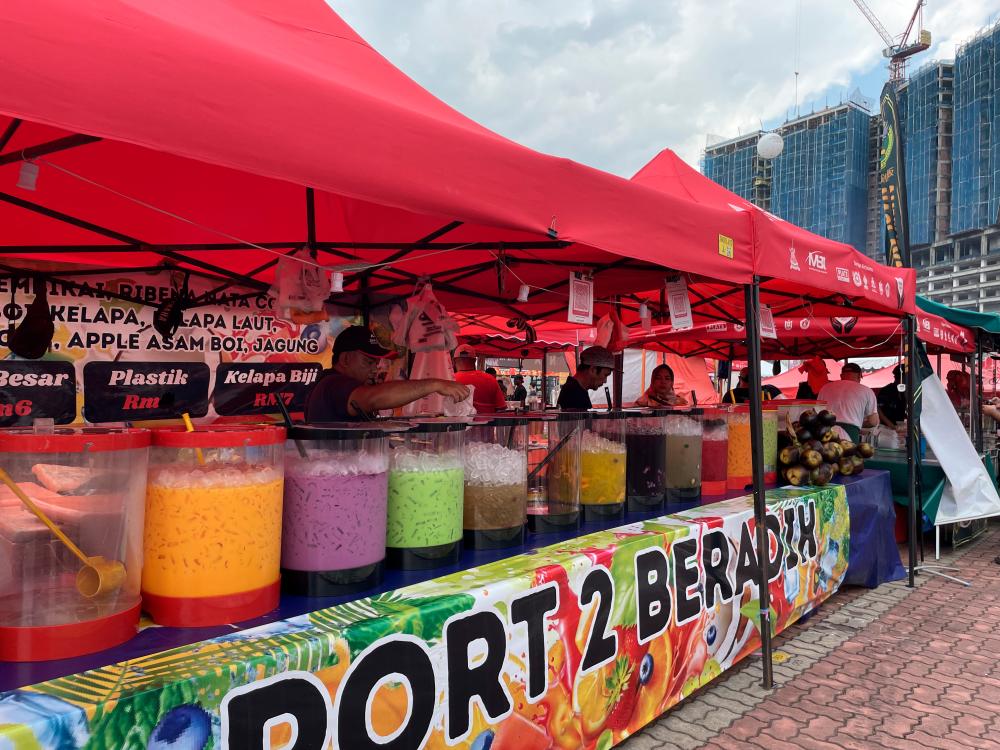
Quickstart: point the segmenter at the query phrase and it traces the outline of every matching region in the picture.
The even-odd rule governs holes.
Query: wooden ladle
[[[0,482],[6,485],[37,518],[47,526],[50,530],[83,564],[76,577],[76,586],[80,594],[88,599],[117,591],[124,582],[126,571],[122,562],[115,560],[109,560],[101,556],[88,556],[58,528],[5,471],[0,467]]]

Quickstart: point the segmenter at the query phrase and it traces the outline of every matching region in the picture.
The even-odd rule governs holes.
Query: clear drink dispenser
[[[464,493],[464,540],[467,547],[475,549],[504,548],[523,544],[528,498],[528,419],[522,415],[517,417],[498,415],[475,420],[466,433]]]
[[[0,661],[37,661],[70,658],[119,645],[136,634],[140,611],[140,584],[143,566],[143,522],[150,435],[145,429],[52,428],[48,431],[18,428],[0,430],[0,601]]]
[[[626,484],[627,508],[629,512],[662,513],[667,489],[667,419],[665,410],[646,410],[639,412],[631,412],[626,420]]]
[[[289,593],[310,596],[330,596],[362,591],[381,583],[385,554],[389,457],[385,425],[348,424],[299,425],[289,428],[285,451],[285,473],[281,561],[282,588]]]
[[[702,462],[702,504],[722,500],[727,495],[727,479],[729,442],[728,419],[728,408],[709,408],[704,410],[703,421]]]
[[[777,444],[778,422],[778,405],[774,402],[765,402],[762,406],[763,424],[762,422],[763,434],[764,480],[766,484],[777,484],[777,459],[778,449]]]
[[[550,533],[578,529],[580,520],[580,442],[587,423],[587,414],[561,411],[529,415],[528,442],[528,530],[535,533]]]
[[[727,485],[730,492],[743,492],[752,482],[752,468],[750,430],[750,406],[743,404],[730,407],[728,417],[729,448],[728,450]]]
[[[583,522],[597,522],[605,525],[623,522],[626,491],[626,468],[625,417],[624,412],[589,412],[589,428],[584,431],[581,437],[581,462],[580,495],[581,517]]]
[[[698,409],[671,410],[666,418],[667,444],[667,484],[665,509],[670,512],[687,509],[700,504],[702,489],[702,471],[703,409]]]
[[[188,433],[181,428],[154,430],[146,498],[145,553],[142,588],[144,610],[159,624],[182,627],[210,626],[241,621],[262,615],[277,607],[279,599],[285,429],[273,426],[202,426]]]
[[[394,567],[413,570],[433,568],[458,562],[463,534],[464,446],[467,421],[441,419],[413,420],[410,430],[390,436],[387,520],[387,562]]]

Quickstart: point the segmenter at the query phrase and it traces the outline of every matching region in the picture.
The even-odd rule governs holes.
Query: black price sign
[[[74,365],[68,362],[42,361],[18,361],[0,361],[0,427],[31,425],[37,418],[52,418],[56,424],[67,424],[73,422],[76,416],[76,385]]]
[[[213,403],[217,413],[224,416],[263,414],[277,412],[279,398],[284,402],[289,411],[298,411],[304,409],[309,392],[321,374],[322,366],[314,363],[233,363],[217,365]]]
[[[171,418],[187,413],[194,417],[204,416],[208,409],[209,368],[205,363],[120,362],[90,362],[84,366],[84,412],[87,420],[96,423]]]

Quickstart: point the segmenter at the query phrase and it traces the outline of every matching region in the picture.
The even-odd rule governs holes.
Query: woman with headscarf
[[[647,407],[662,407],[685,406],[689,404],[684,397],[674,392],[674,374],[672,368],[665,364],[660,364],[652,371],[650,386],[646,391],[636,402],[636,406]]]

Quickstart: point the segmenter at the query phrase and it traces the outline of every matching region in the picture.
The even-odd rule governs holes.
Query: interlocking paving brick
[[[953,748],[1000,749],[1000,567],[993,563],[1000,538],[995,526],[981,538],[954,554],[942,555],[942,564],[958,566],[958,575],[974,583],[969,589],[933,575],[919,575],[914,590],[897,581],[872,590],[852,588],[839,592],[804,622],[798,623],[776,639],[773,647],[790,657],[774,669],[775,689],[765,691],[760,684],[760,660],[755,657],[701,689],[664,717],[624,743],[625,750],[729,750],[752,747],[816,750],[909,750],[913,748]]]

